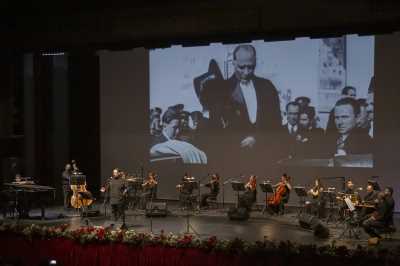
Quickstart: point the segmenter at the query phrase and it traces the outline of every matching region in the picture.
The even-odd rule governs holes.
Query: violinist
[[[267,211],[268,210],[273,214],[283,214],[284,210],[284,204],[288,202],[290,193],[292,187],[290,183],[290,178],[285,172],[281,177],[281,178],[280,182],[275,185],[275,190],[274,195],[273,195],[267,199],[268,207]]]
[[[239,197],[239,207],[245,208],[249,211],[251,210],[251,206],[256,202],[257,194],[257,178],[255,175],[251,175],[249,178],[249,179],[245,186],[246,191]]]
[[[120,177],[121,172],[118,168],[114,168],[116,169],[113,169],[112,174],[109,178],[106,179],[104,185],[101,187],[100,192],[105,193],[106,191],[106,187],[108,187],[108,186],[111,181],[112,180],[118,177],[119,175]]]
[[[319,216],[317,217],[322,218],[324,215],[326,205],[326,201],[323,196],[324,187],[319,178],[316,178],[314,182],[314,186],[308,191],[308,193],[311,197],[311,201],[309,212],[314,215]]]
[[[113,170],[113,174],[108,183],[104,188],[104,191],[107,192],[107,196],[111,205],[114,218],[116,222],[119,218],[124,217],[125,213],[125,201],[126,189],[127,187],[124,179],[122,179],[120,175],[120,172],[117,168]]]
[[[195,187],[191,185],[191,182],[194,182],[194,177],[192,177],[187,173],[185,173],[180,184],[179,183],[176,187],[179,192],[179,199],[182,206],[183,207],[187,206],[191,206],[193,202],[192,203],[192,199],[195,200],[192,196],[194,188]]]
[[[147,180],[142,184],[143,192],[141,195],[141,200],[140,198],[141,203],[141,207],[144,209],[145,208],[147,203],[149,200],[153,200],[156,196],[156,191],[158,183],[158,182],[156,179],[157,175],[153,172],[149,172]]]
[[[207,207],[208,205],[207,199],[211,197],[217,198],[216,197],[218,196],[220,188],[219,180],[220,178],[218,173],[211,175],[211,180],[206,184],[204,185],[210,189],[210,192],[208,193],[202,194],[201,201],[201,207]]]

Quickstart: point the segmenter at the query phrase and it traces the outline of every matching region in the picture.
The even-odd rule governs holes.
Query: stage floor
[[[312,244],[319,245],[330,244],[334,241],[338,245],[344,245],[350,248],[354,248],[358,245],[366,246],[368,237],[360,228],[361,234],[359,239],[350,238],[347,234],[341,237],[344,227],[343,223],[330,223],[326,224],[330,232],[329,238],[325,239],[316,238],[311,230],[304,229],[299,226],[296,212],[292,210],[281,216],[272,216],[267,213],[263,214],[259,211],[252,211],[249,220],[245,221],[232,221],[227,218],[227,208],[223,208],[208,210],[203,210],[199,212],[188,212],[180,210],[176,204],[172,203],[168,205],[169,214],[167,217],[161,217],[149,218],[144,216],[144,211],[136,210],[128,210],[126,213],[126,223],[130,229],[133,229],[139,232],[152,232],[158,235],[162,230],[166,233],[171,232],[175,234],[186,233],[189,225],[190,233],[196,234],[201,237],[217,236],[220,239],[228,239],[239,238],[250,241],[262,240],[266,237],[268,240],[283,241],[288,240],[303,244]],[[62,207],[53,207],[46,209],[46,219],[28,219],[2,218],[3,221],[27,224],[55,225],[60,224],[69,224],[71,230],[78,228],[82,226],[91,225],[108,227],[113,223],[115,228],[121,227],[122,221],[114,222],[110,216],[104,216],[104,212],[103,208],[94,206],[93,209],[97,209],[101,211],[100,216],[85,218],[81,218],[75,210],[69,210],[65,211]],[[380,246],[387,247],[396,247],[400,245],[400,219],[399,215],[395,215],[395,223],[397,230],[390,239],[386,239],[381,242]],[[41,215],[39,210],[32,210],[30,214],[32,217]]]

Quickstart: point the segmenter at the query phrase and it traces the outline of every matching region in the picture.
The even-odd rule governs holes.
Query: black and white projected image
[[[313,166],[324,167],[373,167],[374,55],[374,37],[349,35],[337,38],[314,39],[302,38],[290,41],[271,42],[257,41],[247,44],[224,45],[220,44],[198,47],[176,47],[150,50],[150,130],[151,138],[150,157],[152,162],[167,160],[193,164],[217,163],[221,159],[253,165],[261,163],[267,165]]]

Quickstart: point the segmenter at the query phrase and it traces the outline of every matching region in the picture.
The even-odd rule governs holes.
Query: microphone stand
[[[198,209],[200,212],[201,200],[201,183],[205,177],[203,177],[199,179],[198,184]],[[207,175],[208,178],[211,175]]]
[[[225,196],[224,189],[226,184],[230,182],[233,178],[227,178],[229,179],[224,182],[222,182],[222,207],[224,208],[225,199],[224,194]]]
[[[155,187],[151,188],[151,193],[150,204],[149,209],[150,207],[150,232],[153,233],[153,204],[154,192],[154,188]]]

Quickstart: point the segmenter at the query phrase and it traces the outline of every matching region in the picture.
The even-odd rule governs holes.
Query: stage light
[[[66,54],[63,52],[44,52],[46,53],[41,53],[42,56],[62,56]]]

